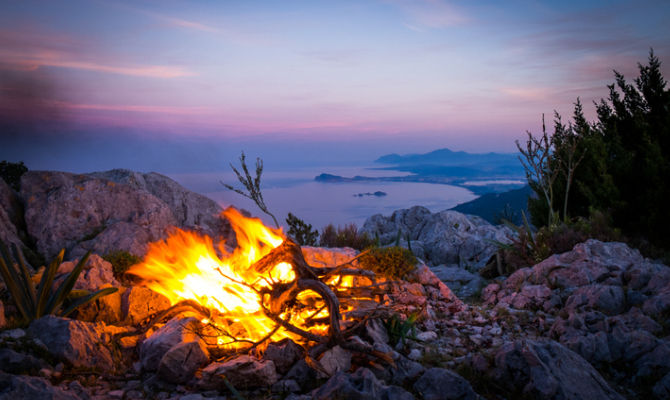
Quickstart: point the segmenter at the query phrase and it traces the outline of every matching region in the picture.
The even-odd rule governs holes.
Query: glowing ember
[[[210,309],[219,311],[202,322],[217,327],[216,343],[223,347],[238,348],[260,340],[272,333],[272,340],[295,336],[285,330],[276,330],[277,324],[265,315],[259,291],[277,284],[292,282],[296,277],[293,267],[286,263],[279,263],[261,275],[250,266],[284,242],[282,231],[268,228],[258,219],[246,218],[232,208],[223,213],[230,222],[237,236],[237,247],[232,254],[227,252],[221,243],[216,250],[211,239],[194,233],[178,230],[164,241],[152,243],[143,262],[131,268],[130,273],[142,278],[144,285],[168,298],[173,305],[184,300],[193,300]],[[314,291],[304,291],[297,297],[302,306],[288,316],[291,322],[308,331],[322,333],[328,328],[322,324],[305,324],[305,320],[315,320],[329,315],[322,298]],[[351,285],[349,276],[346,285]]]

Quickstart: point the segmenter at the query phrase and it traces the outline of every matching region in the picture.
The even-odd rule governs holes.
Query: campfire
[[[352,267],[356,258],[344,264],[330,268],[310,266],[306,261],[299,245],[278,230],[268,228],[258,219],[245,217],[233,208],[223,211],[236,233],[237,246],[230,252],[223,242],[215,245],[209,237],[177,229],[167,240],[151,244],[143,262],[133,267],[128,273],[141,278],[143,284],[168,298],[173,306],[161,318],[187,311],[196,313],[204,324],[200,334],[210,348],[223,354],[242,353],[288,337],[308,348],[338,346],[387,359],[385,355],[374,352],[370,346],[358,341],[347,340],[366,319],[383,311],[381,301],[387,281],[378,282],[373,272]]]

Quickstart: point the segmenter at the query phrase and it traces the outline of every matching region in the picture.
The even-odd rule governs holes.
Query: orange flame
[[[143,262],[132,267],[128,272],[141,278],[144,285],[168,298],[173,305],[183,300],[193,300],[208,308],[216,310],[221,314],[216,320],[209,321],[238,341],[233,341],[220,336],[217,344],[235,348],[241,347],[239,340],[256,341],[271,333],[277,325],[263,313],[258,290],[278,282],[290,282],[296,277],[291,265],[283,263],[274,266],[268,274],[262,276],[249,267],[283,242],[284,238],[282,231],[268,228],[258,219],[245,217],[231,207],[222,213],[231,223],[237,238],[237,248],[229,254],[221,243],[216,250],[210,238],[178,229],[166,240],[152,243]],[[271,337],[275,340],[285,337],[292,337],[289,332],[278,331]]]

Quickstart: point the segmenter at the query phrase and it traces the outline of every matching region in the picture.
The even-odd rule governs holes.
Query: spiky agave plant
[[[75,297],[74,285],[90,255],[90,251],[82,258],[57,288],[53,285],[58,267],[62,262],[65,250],[61,250],[46,268],[37,287],[33,282],[26,263],[22,254],[16,246],[14,246],[14,258],[18,262],[14,263],[6,245],[0,241],[0,274],[15,303],[25,322],[28,323],[45,315],[54,314],[66,317],[78,307],[88,303],[103,296],[116,292],[118,288],[105,288],[92,293],[85,291],[79,291]],[[71,300],[65,309],[61,309],[66,299]]]

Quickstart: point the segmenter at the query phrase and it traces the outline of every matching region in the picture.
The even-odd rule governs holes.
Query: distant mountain
[[[521,188],[500,193],[490,193],[484,194],[472,201],[458,205],[451,209],[466,214],[477,215],[494,224],[499,224],[501,218],[505,218],[516,224],[521,224],[522,220],[522,210],[528,217],[527,203],[528,197],[534,193],[530,187],[527,185]]]
[[[460,165],[458,166],[489,164],[520,164],[516,154],[498,153],[469,153],[461,151],[455,152],[447,148],[443,148],[424,154],[409,154],[405,155],[391,154],[380,157],[374,162],[379,163],[401,165],[413,164],[415,165],[424,164],[448,166]]]

